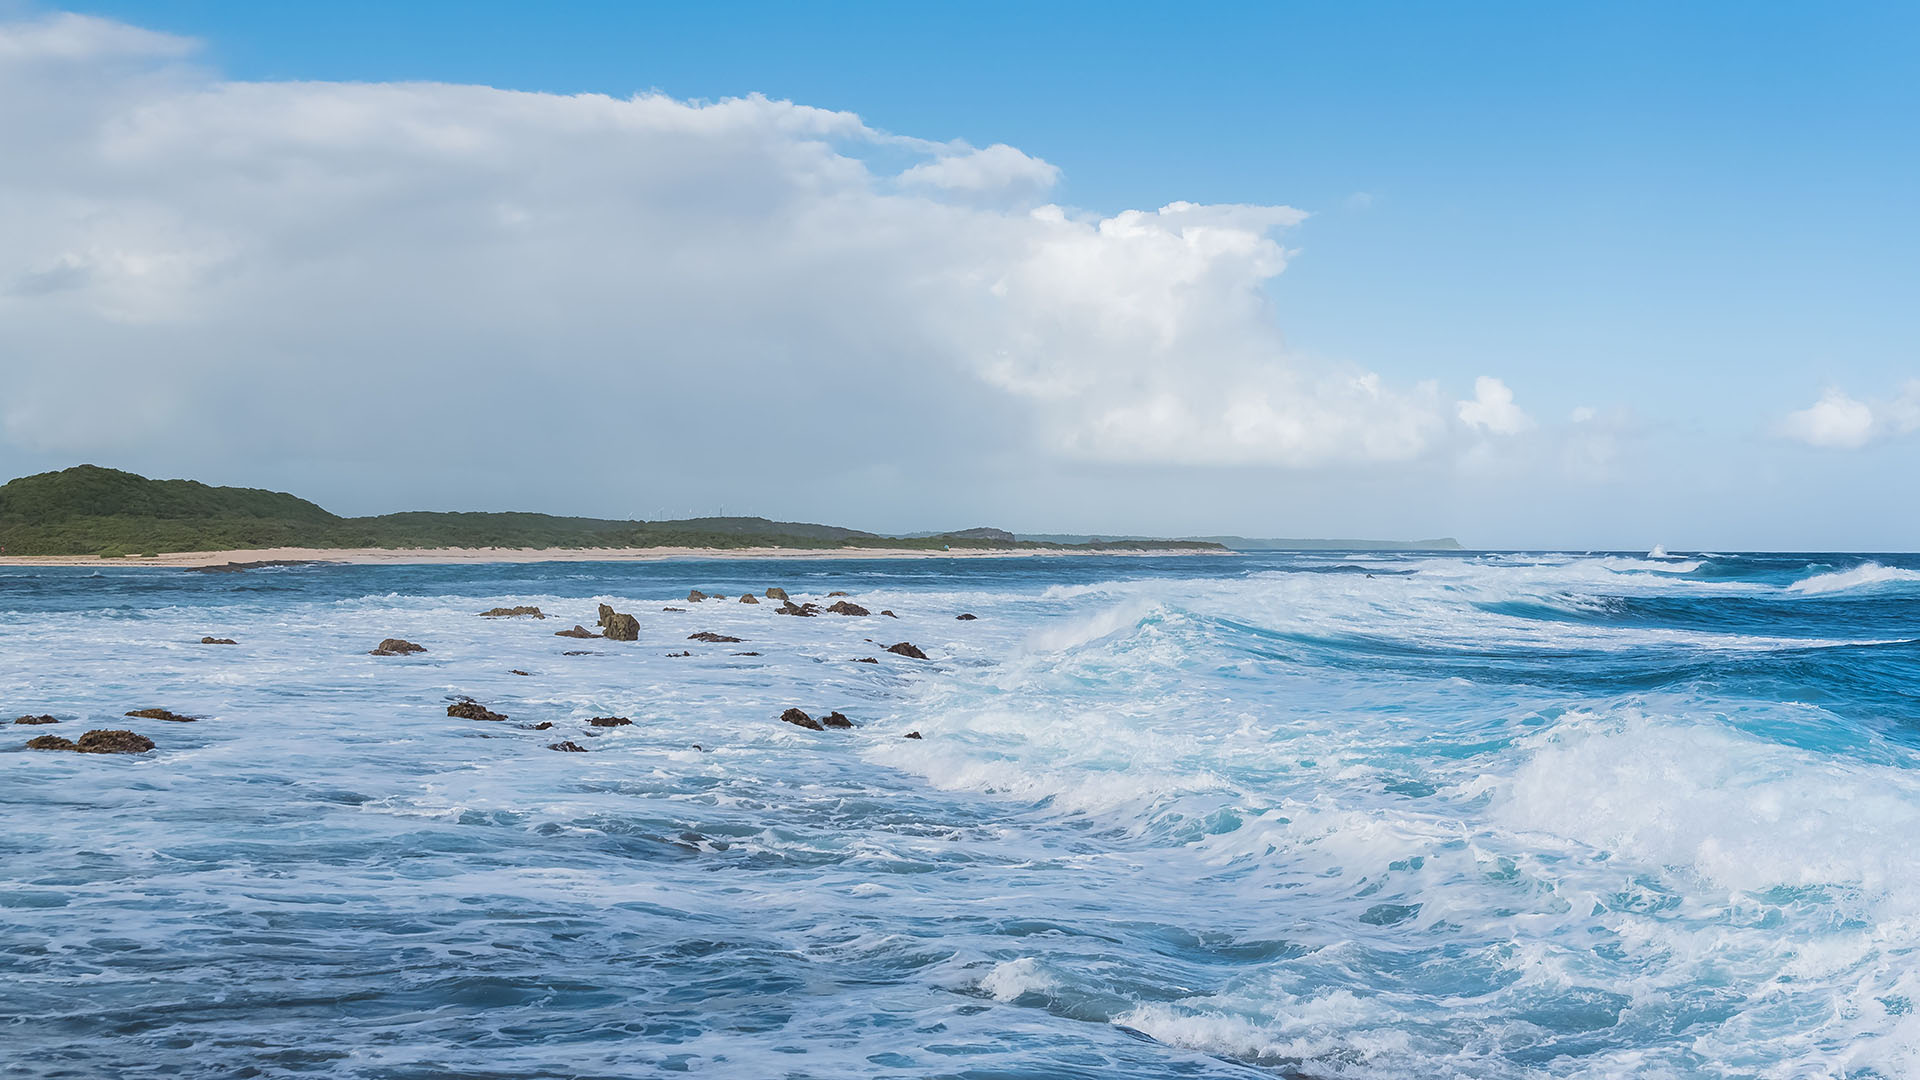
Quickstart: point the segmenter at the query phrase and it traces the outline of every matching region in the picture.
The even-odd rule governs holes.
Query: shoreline
[[[244,568],[247,564],[328,563],[351,565],[437,565],[557,562],[635,562],[746,559],[864,559],[1061,557],[1079,555],[1131,557],[1236,554],[1225,550],[1071,550],[1003,548],[971,548],[956,550],[850,547],[810,549],[769,547],[755,548],[417,548],[395,549],[369,548],[327,549],[281,548],[165,553],[157,555],[110,558],[95,556],[0,556],[0,568],[107,567],[157,567],[181,569]]]

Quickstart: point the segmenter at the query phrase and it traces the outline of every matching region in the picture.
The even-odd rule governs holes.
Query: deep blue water
[[[280,568],[214,575],[156,568],[0,569],[0,715],[54,713],[59,725],[0,729],[0,1077],[630,1077],[689,1072],[728,1077],[1852,1077],[1920,1077],[1920,558],[1840,555],[1332,555]],[[775,584],[806,600],[837,590],[900,617],[779,617],[771,604],[685,603],[688,588],[735,595]],[[24,750],[28,737],[123,726],[153,737],[156,751],[126,758]],[[640,618],[636,644],[553,637],[602,601]],[[851,716],[855,731],[808,732],[777,719],[787,706]],[[555,619],[481,620],[482,608],[537,603]],[[461,695],[511,717],[497,724],[445,715]],[[415,658],[366,655],[389,635],[428,646]],[[189,725],[121,717],[154,705],[201,717]],[[924,663],[881,651],[898,640],[926,650]],[[705,629],[746,639],[738,645],[687,640]]]

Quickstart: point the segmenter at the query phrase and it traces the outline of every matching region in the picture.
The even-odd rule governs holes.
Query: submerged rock
[[[955,617],[957,621],[975,621],[978,617],[970,613],[963,613]]]
[[[629,726],[633,723],[629,718],[623,717],[610,716],[606,717],[596,717],[588,720],[589,726],[607,728],[625,726]]]
[[[200,641],[201,644],[212,645],[235,645],[238,643],[234,639],[226,638],[218,638],[210,636],[204,636]]]
[[[829,612],[846,616],[867,616],[871,614],[869,610],[847,601],[840,601],[827,608]]]
[[[759,600],[750,593],[743,593],[739,598],[739,602],[745,604],[758,604]]]
[[[851,729],[854,725],[851,720],[838,711],[834,711],[821,718],[821,722],[826,728]]]
[[[588,630],[583,626],[576,624],[572,629],[556,632],[555,636],[586,639],[600,637],[601,635]]]
[[[512,675],[526,677],[531,675],[531,673],[520,669],[510,669],[508,673]]]
[[[661,608],[662,612],[673,613],[683,613],[688,609],[677,607],[668,606]]]
[[[622,613],[615,613],[608,618],[605,624],[605,637],[610,640],[627,641],[636,641],[638,636],[638,621],[633,615]]]
[[[491,711],[473,700],[463,700],[449,706],[446,713],[449,717],[475,720],[499,722],[508,720],[509,716]]]
[[[873,657],[863,657],[854,659],[849,662],[878,665],[879,661]]]
[[[780,717],[782,721],[810,730],[819,731],[825,730],[821,723],[799,708],[795,707],[786,709]]]
[[[764,596],[769,599],[774,599],[785,601],[789,599],[787,592],[783,588],[775,587],[769,587],[764,592]]]
[[[689,651],[681,651],[679,652],[665,654],[666,658],[682,658],[691,657],[693,654]]]
[[[852,595],[846,591],[832,591],[827,594],[827,598],[846,597]]]
[[[689,635],[688,640],[694,640],[711,643],[738,643],[744,640],[740,638],[724,635],[713,632],[703,632]]]
[[[548,617],[536,606],[517,606],[513,607],[497,607],[478,614],[482,617],[494,618],[527,616],[537,619],[544,619]]]
[[[763,655],[758,652],[736,652],[729,655],[739,657],[757,657]]]
[[[595,655],[596,653],[591,650],[567,650],[561,655],[572,656],[576,656]]]
[[[917,647],[907,642],[900,642],[885,648],[887,652],[902,656],[920,660],[928,660],[927,655]]]
[[[525,724],[519,725],[522,729],[540,731],[549,730],[555,726],[553,722],[549,721],[543,721],[536,724]]]
[[[904,736],[905,739],[921,740],[923,736],[917,731],[911,731]]]
[[[587,752],[585,748],[571,741],[563,741],[547,746],[549,750],[574,753],[582,753]]]
[[[26,744],[26,748],[36,750],[71,750],[75,749],[74,741],[55,735],[42,735],[30,739]]]
[[[74,747],[77,752],[102,754],[115,753],[143,753],[155,749],[155,742],[144,736],[127,730],[113,729],[88,731],[82,735]]]
[[[399,638],[389,638],[381,641],[377,647],[371,651],[371,655],[382,656],[407,655],[428,651],[422,646]]]
[[[149,719],[180,723],[195,722],[197,718],[174,713],[168,710],[160,708],[149,708],[129,711],[123,715],[133,718]]]
[[[17,725],[46,725],[59,723],[58,719],[51,715],[22,715],[12,722]]]

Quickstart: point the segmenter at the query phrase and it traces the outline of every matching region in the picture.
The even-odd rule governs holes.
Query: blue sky
[[[708,101],[751,94],[855,114],[880,132],[981,147],[1005,143],[1060,170],[1045,200],[1094,217],[1175,203],[1285,205],[1309,214],[1280,233],[1287,267],[1258,281],[1289,357],[1372,372],[1396,387],[1437,381],[1446,399],[1470,397],[1477,376],[1498,376],[1543,441],[1579,409],[1612,425],[1607,468],[1580,479],[1472,464],[1419,469],[1394,462],[1070,461],[1053,483],[1166,490],[1157,513],[1117,514],[1109,498],[1062,502],[1055,491],[1013,495],[983,474],[952,511],[1025,528],[1455,534],[1487,544],[1913,547],[1914,513],[1887,498],[1915,461],[1915,438],[1900,421],[1905,381],[1920,376],[1914,123],[1920,86],[1911,76],[1920,9],[1895,5],[1372,5],[987,5],[273,4],[97,3],[77,10],[200,41],[191,63],[228,81],[443,82],[562,94],[651,92]],[[1787,420],[1834,389],[1873,412],[1872,433],[1809,428]],[[855,484],[813,492],[813,516],[909,528],[856,499]],[[1247,489],[1273,493],[1271,513],[1209,510]],[[347,485],[311,468],[287,475],[353,500]],[[22,465],[63,452],[16,439]],[[774,505],[746,490],[735,499],[775,514],[809,507]],[[916,519],[939,507],[906,502]]]

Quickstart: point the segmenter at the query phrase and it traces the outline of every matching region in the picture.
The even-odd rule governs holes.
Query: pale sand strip
[[[190,568],[279,561],[309,561],[367,565],[562,562],[621,562],[714,559],[825,559],[990,558],[1080,555],[1125,556],[1181,554],[1229,554],[1217,551],[1085,551],[1042,549],[963,549],[951,551],[883,548],[739,548],[711,549],[686,547],[553,549],[486,548],[386,549],[374,548],[340,549],[283,548],[159,554],[151,557],[100,558],[93,556],[0,556],[0,567],[157,567]]]

